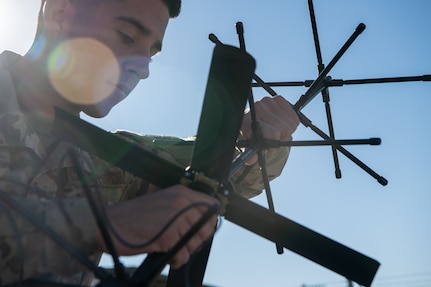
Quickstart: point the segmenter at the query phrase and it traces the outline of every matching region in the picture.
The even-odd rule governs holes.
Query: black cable
[[[10,207],[16,211],[31,223],[36,226],[44,233],[82,264],[92,271],[99,278],[106,278],[111,276],[104,271],[98,268],[84,253],[77,249],[63,238],[47,225],[41,219],[34,215],[31,211],[24,208],[15,200],[8,194],[0,190],[0,199]]]
[[[219,204],[211,205],[208,204],[208,210],[204,212],[199,220],[191,226],[191,227],[169,251],[165,253],[157,253],[149,254],[142,264],[138,268],[134,274],[132,278],[132,282],[137,286],[141,286],[146,287],[151,285],[163,269],[180,249],[182,249],[186,244],[199,230],[212,216],[219,213],[220,209]]]
[[[73,247],[70,243],[65,240],[30,211],[24,208],[6,192],[0,190],[0,203],[4,206],[15,210],[19,214],[25,218],[34,225],[42,232],[58,244],[66,251],[82,264],[94,273],[96,277],[102,280],[114,280],[112,276],[103,269],[98,267],[79,250]],[[209,216],[209,213],[214,214],[214,209],[220,210],[219,209],[207,203],[199,202],[188,206],[180,211],[151,239],[145,243],[137,244],[133,244],[126,241],[117,233],[109,221],[110,220],[106,220],[107,225],[124,245],[133,248],[142,248],[151,244],[155,241],[174,223],[177,218],[187,211],[198,206],[207,206],[209,209],[197,223],[188,231],[193,232],[197,225],[202,224],[202,220]],[[100,218],[103,222],[107,219],[106,210],[100,205]],[[17,226],[13,222],[13,217],[9,212],[8,217],[15,231],[17,236],[19,236],[19,231]],[[28,184],[26,184],[8,179],[1,179],[24,187],[28,187]],[[85,179],[81,177],[84,189],[89,189]],[[99,201],[100,199],[100,191],[96,183],[96,193],[98,196]],[[220,219],[216,231],[220,227],[221,221]],[[95,203],[94,198],[89,199]],[[22,253],[23,247],[21,246],[20,250]],[[22,261],[24,260],[23,255],[21,255]],[[48,195],[45,191],[44,195]],[[7,210],[7,208],[3,208],[3,210]],[[80,165],[78,164],[78,170]],[[57,285],[54,282],[52,284]]]
[[[211,207],[211,205],[207,203],[203,202],[197,202],[186,207],[181,210],[169,220],[157,234],[151,239],[146,242],[137,244],[129,242],[122,237],[116,230],[110,221],[108,217],[105,209],[102,204],[99,205],[100,209],[100,213],[103,220],[106,225],[118,241],[125,246],[132,249],[142,249],[152,244],[161,237],[168,228],[173,225],[176,220],[183,214],[189,210],[196,207],[201,206]],[[100,196],[101,192],[100,187],[96,182],[94,189],[96,196],[99,200],[99,203],[101,203]],[[91,162],[86,162],[87,164],[92,165]]]
[[[117,239],[120,242],[127,247],[133,249],[141,249],[146,247],[152,244],[159,239],[168,228],[172,226],[177,219],[186,212],[193,208],[195,208],[199,206],[202,206],[211,207],[211,205],[207,203],[203,202],[197,202],[186,207],[181,210],[165,224],[161,230],[151,239],[146,242],[137,244],[136,243],[132,243],[128,241],[121,237],[109,221],[108,220],[107,224],[109,228]]]
[[[128,278],[124,268],[119,259],[119,255],[116,249],[109,232],[108,232],[105,221],[106,221],[103,217],[99,208],[100,205],[97,205],[88,184],[88,179],[85,175],[82,167],[78,160],[76,153],[71,149],[70,154],[71,158],[76,170],[81,184],[83,188],[85,193],[91,209],[95,218],[100,231],[102,235],[106,246],[114,262],[114,267],[117,277],[121,280],[127,280]]]
[[[190,205],[179,212],[150,240],[145,243],[137,244],[133,244],[123,239],[116,231],[112,225],[106,213],[106,209],[100,204],[100,210],[96,205],[85,177],[75,154],[72,154],[82,184],[85,190],[94,214],[105,240],[106,245],[111,253],[114,263],[114,268],[118,278],[122,283],[143,286],[150,286],[150,283],[155,281],[163,269],[173,257],[208,220],[213,215],[219,213],[219,205],[211,205],[201,202]],[[165,253],[161,253],[149,254],[145,260],[131,278],[126,274],[122,265],[119,260],[118,256],[107,228],[109,228],[117,239],[124,245],[130,248],[142,248],[154,242],[171,226],[180,215],[191,209],[201,205],[208,206],[208,209],[201,217],[171,249]],[[105,280],[101,280],[99,286],[112,285],[112,279],[108,278]],[[96,195],[100,201],[100,194],[99,185],[95,184]],[[221,226],[218,223],[216,230]]]

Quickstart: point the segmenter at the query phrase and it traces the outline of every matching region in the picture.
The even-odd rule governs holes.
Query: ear
[[[73,13],[73,8],[70,3],[70,0],[47,0],[44,11],[44,22],[45,30],[51,35],[60,35],[63,33],[64,25],[70,20]]]

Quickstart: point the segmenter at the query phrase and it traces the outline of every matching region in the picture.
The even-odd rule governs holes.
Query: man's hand
[[[296,112],[293,109],[291,104],[281,96],[277,96],[275,97],[265,97],[255,103],[256,115],[261,133],[263,138],[267,139],[284,141],[291,140],[293,134],[300,122]],[[252,135],[251,118],[250,111],[246,111],[243,121],[240,133],[240,139],[251,139]],[[257,161],[257,157],[255,154],[247,163],[247,165],[252,165]]]
[[[156,240],[144,248],[138,249],[131,248],[122,244],[113,236],[116,249],[120,255],[133,255],[145,253],[162,252],[168,252],[189,230],[202,216],[208,209],[208,205],[215,205],[219,202],[214,198],[203,193],[192,190],[182,185],[177,185],[132,200],[116,204],[108,208],[108,217],[116,231],[128,242],[135,244],[140,244],[145,243],[153,239],[162,229],[172,219],[182,210],[194,204],[199,204],[191,208],[176,219],[174,223]],[[171,267],[178,268],[189,260],[190,255],[199,249],[203,243],[213,235],[217,222],[217,216],[215,215],[204,225],[194,237],[189,240],[185,247],[178,252],[170,263]],[[98,242],[102,251],[107,252],[102,237],[98,233]]]

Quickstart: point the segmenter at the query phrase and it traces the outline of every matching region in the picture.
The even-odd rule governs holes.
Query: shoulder
[[[9,51],[6,50],[0,53],[0,70],[9,70],[12,65],[17,61],[18,61],[23,58],[22,56],[16,53]]]
[[[194,139],[190,138],[185,139],[173,136],[153,135],[141,134],[128,131],[124,130],[117,130],[115,134],[128,140],[158,155],[163,158],[171,161],[183,167],[189,165],[190,160],[193,147]]]

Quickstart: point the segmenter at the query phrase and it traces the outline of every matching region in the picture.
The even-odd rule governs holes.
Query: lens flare
[[[38,37],[33,44],[31,52],[32,53],[28,53],[28,56],[31,61],[34,61],[38,59],[42,54],[45,48],[46,41],[45,37]]]
[[[55,88],[64,98],[73,103],[83,105],[93,105],[98,103],[109,97],[116,88],[120,75],[120,69],[116,58],[110,49],[105,45],[98,41],[88,38],[76,38],[62,43],[55,48],[49,57],[48,64],[48,73],[52,84]]]

